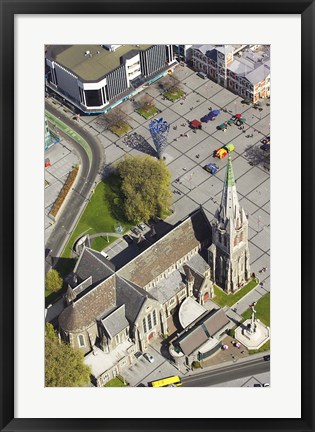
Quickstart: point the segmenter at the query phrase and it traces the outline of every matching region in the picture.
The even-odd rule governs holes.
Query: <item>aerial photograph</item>
[[[44,86],[45,110],[43,114],[45,201],[44,217],[45,327],[45,387],[270,387],[270,214],[270,45],[262,44],[128,45],[106,44],[102,45],[44,45],[45,77]]]

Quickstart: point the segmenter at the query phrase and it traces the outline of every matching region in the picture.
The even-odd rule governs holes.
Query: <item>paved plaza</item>
[[[175,212],[165,221],[172,225],[184,218],[201,204],[211,221],[220,203],[227,159],[214,159],[212,155],[214,150],[230,142],[234,143],[235,149],[231,154],[239,199],[249,219],[249,248],[251,256],[251,271],[256,272],[264,286],[259,288],[261,294],[269,292],[270,230],[270,180],[269,163],[264,160],[265,154],[260,148],[262,139],[270,134],[270,109],[265,100],[261,102],[262,111],[241,103],[242,98],[234,94],[208,79],[199,78],[196,73],[186,66],[178,66],[175,72],[181,81],[183,90],[187,93],[185,98],[173,103],[164,99],[158,81],[145,90],[154,100],[154,104],[162,112],[157,115],[171,124],[168,139],[168,145],[165,151],[165,159],[172,175],[172,187]],[[141,149],[129,147],[124,137],[119,138],[107,129],[101,116],[80,116],[79,124],[96,137],[101,143],[105,152],[107,168],[127,154],[139,155],[145,152],[154,153],[154,145],[148,129],[149,121],[137,114],[133,102],[129,100],[119,106],[129,116],[128,121],[133,129],[131,133],[135,133],[143,137],[148,146]],[[203,124],[203,128],[195,133],[189,128],[189,121],[200,118],[209,112],[209,108],[221,110],[221,114],[213,121]],[[216,127],[237,113],[241,113],[246,120],[244,132],[235,125],[229,127],[225,133]],[[204,170],[202,166],[213,161],[220,167],[216,175],[211,175]],[[60,104],[59,109],[69,117],[74,117],[70,111],[66,112]],[[268,271],[258,274],[262,267],[267,267]],[[113,246],[108,256],[113,257]],[[246,304],[252,298],[246,297]],[[58,109],[58,101],[54,106]],[[181,134],[189,134],[182,138]],[[143,93],[137,97],[142,97]]]

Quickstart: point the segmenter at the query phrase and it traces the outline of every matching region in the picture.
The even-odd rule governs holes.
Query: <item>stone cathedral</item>
[[[250,274],[250,270],[248,240],[248,221],[243,208],[239,204],[231,159],[228,155],[228,162],[222,196],[220,207],[217,211],[215,217],[211,224],[212,228],[212,244],[208,249],[208,257],[212,275],[212,281],[228,293],[232,293],[238,290],[248,281]]]

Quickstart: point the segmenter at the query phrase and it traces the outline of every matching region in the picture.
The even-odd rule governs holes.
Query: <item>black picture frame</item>
[[[291,1],[269,0],[252,2],[248,0],[237,1],[225,0],[191,2],[186,0],[179,2],[175,0],[165,1],[119,1],[115,2],[103,1],[58,0],[22,1],[0,0],[1,62],[0,90],[1,102],[0,131],[1,135],[0,156],[0,195],[1,199],[0,216],[1,235],[0,240],[0,275],[1,279],[0,304],[1,309],[0,408],[0,419],[1,431],[53,431],[140,430],[165,431],[170,430],[223,431],[247,430],[294,431],[314,431],[314,294],[313,260],[314,254],[313,237],[314,223],[313,219],[314,197],[314,93],[314,27],[315,17],[314,1]],[[270,419],[148,419],[28,419],[14,418],[14,240],[15,236],[14,231],[14,14],[105,14],[124,13],[151,14],[160,13],[164,9],[169,14],[190,14],[194,13],[213,14],[300,14],[302,22],[302,153],[304,153],[302,169],[302,284],[302,320],[301,324],[302,346],[302,415],[300,419],[288,419],[284,418]],[[290,367],[289,358],[286,365]]]

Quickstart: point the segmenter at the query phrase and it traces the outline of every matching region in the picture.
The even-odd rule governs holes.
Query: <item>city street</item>
[[[257,356],[253,359],[249,357],[239,362],[222,367],[207,371],[183,378],[183,385],[186,387],[206,387],[213,386],[224,383],[229,383],[234,380],[253,377],[260,374],[270,373],[270,362],[264,360],[261,354],[257,359]],[[270,382],[268,374],[263,376],[264,382]],[[248,381],[248,379],[243,381],[243,385]]]
[[[92,161],[89,165],[85,153],[78,143],[76,146],[76,150],[81,159],[81,172],[83,173],[77,181],[75,190],[67,198],[67,203],[61,210],[53,229],[52,234],[46,242],[46,250],[52,250],[45,262],[45,271],[48,271],[55,257],[59,257],[66,243],[72,232],[74,225],[80,214],[80,210],[87,202],[91,189],[100,173],[100,168],[103,162],[104,156],[101,150],[99,142],[86,131],[69,120],[65,114],[50,104],[46,102],[46,109],[54,115],[59,117],[65,123],[71,127],[76,132],[89,142],[92,154]],[[71,145],[75,146],[74,140]]]

